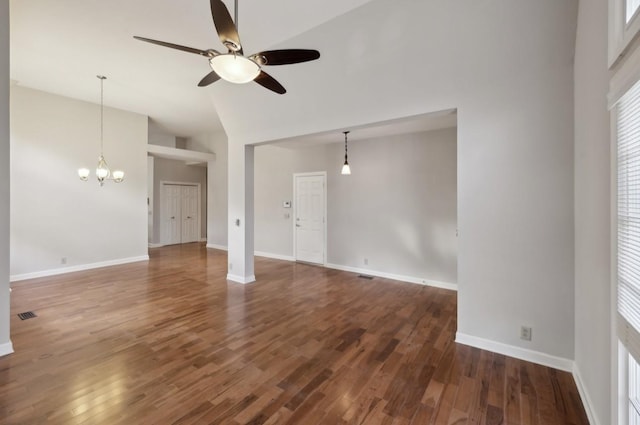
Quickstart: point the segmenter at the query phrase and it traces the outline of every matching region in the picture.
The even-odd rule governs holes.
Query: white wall
[[[9,238],[10,230],[10,127],[9,123],[10,111],[9,96],[10,73],[9,60],[10,56],[9,41],[9,0],[0,0],[0,295],[0,356],[12,352],[10,337],[10,309],[9,280],[10,270],[9,266],[10,248]]]
[[[159,127],[148,118],[148,143],[150,144],[173,148],[176,148],[176,144],[177,140],[176,136],[168,134]]]
[[[216,153],[216,160],[209,163],[207,175],[207,244],[210,246],[227,247],[227,188],[228,182],[227,173],[228,167],[227,154],[227,139],[225,133],[210,133],[196,136],[187,140],[187,148],[191,150]]]
[[[293,257],[293,217],[285,218],[294,211],[282,207],[282,201],[293,201],[293,173],[319,171],[327,171],[327,262],[332,265],[352,267],[450,284],[457,283],[456,196],[456,129],[452,129],[349,142],[349,155],[353,175],[341,176],[340,171],[344,158],[344,143],[336,143],[309,148],[287,149],[271,146],[256,147],[255,169],[255,251]],[[368,265],[364,265],[364,258],[368,258]]]
[[[345,178],[339,172],[344,154],[342,144],[332,145],[328,157],[331,165],[327,167],[329,172],[328,213],[328,261],[333,264],[352,266],[450,284],[457,284],[457,252],[456,129],[444,130],[350,143],[349,154],[352,175]],[[368,266],[364,265],[363,258],[368,258]]]
[[[609,79],[607,68],[607,2],[596,0],[581,0],[579,7],[575,65],[575,284],[575,359],[580,378],[597,423],[603,425],[609,423],[611,398],[610,317],[610,272],[610,150],[609,115],[606,103]]]
[[[274,254],[278,256],[293,257],[293,208],[282,208],[283,201],[293,201],[293,172],[325,171],[325,161],[317,161],[319,165],[311,166],[294,166],[300,163],[295,159],[309,158],[316,159],[324,157],[325,151],[324,145],[318,148],[296,150],[267,145],[256,147],[255,152],[255,184],[254,188],[255,210],[255,250],[263,253]]]
[[[154,224],[153,239],[152,243],[161,243],[161,216],[162,212],[160,204],[160,200],[161,182],[200,183],[201,199],[200,209],[201,223],[200,238],[206,238],[207,220],[207,171],[206,167],[200,166],[190,166],[181,161],[159,158],[154,158],[154,194],[153,198],[154,206]]]
[[[288,41],[286,46],[317,48],[323,54],[319,61],[268,70],[288,88],[288,93],[280,97],[256,85],[220,84],[210,89],[229,138],[229,151],[236,149],[234,145],[268,141],[453,108],[458,108],[458,274],[459,296],[458,330],[460,334],[539,352],[565,359],[574,358],[573,85],[573,63],[577,10],[577,0],[547,0],[523,2],[492,0],[476,2],[376,0]],[[520,325],[533,326],[533,341],[527,342],[519,339]],[[229,211],[244,207],[230,204]],[[244,189],[231,185],[230,192]]]
[[[136,259],[147,255],[147,153],[147,117],[105,107],[104,120],[104,154],[111,168],[125,170],[125,181],[119,184],[108,182],[100,188],[95,180],[94,170],[99,152],[99,116],[100,106],[25,88],[12,87],[11,95],[11,275],[16,276],[102,262]],[[83,166],[92,169],[92,176],[88,182],[79,181],[76,170]],[[67,265],[61,264],[61,257],[66,257]]]

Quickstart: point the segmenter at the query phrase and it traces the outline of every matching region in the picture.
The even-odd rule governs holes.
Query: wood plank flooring
[[[377,278],[371,281],[358,278],[355,274],[287,262],[256,258],[257,284],[245,285],[226,282],[226,253],[194,244],[150,250],[151,261],[13,283],[11,327],[15,353],[0,359],[0,424],[389,424],[393,425],[424,424],[519,424],[523,425],[588,424],[571,374],[453,343],[456,327],[456,292]],[[16,314],[32,310],[38,317],[21,321]]]

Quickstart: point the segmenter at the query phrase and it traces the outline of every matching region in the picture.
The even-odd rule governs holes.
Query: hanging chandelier
[[[117,183],[124,181],[124,172],[119,170],[115,170],[112,172],[107,164],[103,154],[103,118],[104,112],[103,89],[103,83],[106,77],[98,74],[97,78],[100,79],[101,94],[100,113],[100,154],[98,158],[98,164],[96,170],[96,177],[100,186],[104,185],[105,180],[112,180]],[[89,168],[80,168],[78,171],[79,178],[83,181],[88,181],[90,173]]]
[[[350,175],[351,173],[350,167],[348,162],[347,153],[347,136],[349,132],[350,131],[344,131],[345,141],[345,159],[341,172],[341,174],[346,175]]]

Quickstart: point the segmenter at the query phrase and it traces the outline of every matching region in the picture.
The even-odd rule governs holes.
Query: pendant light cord
[[[349,132],[350,131],[346,131],[344,132],[345,138],[345,163],[347,162],[348,144],[347,139],[347,135]]]

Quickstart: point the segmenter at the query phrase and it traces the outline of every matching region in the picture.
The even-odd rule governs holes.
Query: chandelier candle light
[[[124,172],[119,170],[111,171],[107,164],[103,154],[103,118],[104,112],[103,89],[103,83],[106,78],[105,76],[98,75],[97,78],[100,79],[101,91],[100,127],[100,155],[98,158],[98,164],[96,170],[96,177],[100,186],[103,186],[105,180],[112,180],[118,183],[122,182],[124,179]],[[91,171],[87,168],[80,168],[78,171],[79,178],[83,181],[87,181]]]
[[[341,172],[341,174],[346,175],[350,175],[351,173],[350,167],[348,162],[347,153],[347,136],[349,132],[350,131],[344,131],[345,139],[345,159]]]

